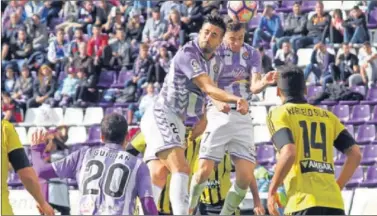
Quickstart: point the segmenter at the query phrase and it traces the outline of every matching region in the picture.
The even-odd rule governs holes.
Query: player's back
[[[113,144],[107,144],[100,147],[90,148],[86,149],[83,155],[82,164],[80,169],[77,174],[81,195],[80,206],[80,214],[105,215],[130,215],[134,213],[135,200],[140,192],[140,188],[144,186],[140,184],[141,167],[146,167],[141,158],[134,156],[123,149],[121,145]]]
[[[286,208],[285,213],[296,212],[308,208],[317,206],[341,209],[345,208],[339,187],[336,182],[334,171],[333,151],[334,143],[338,136],[344,129],[344,127],[336,116],[329,111],[304,103],[287,103],[269,112],[268,125],[270,131],[274,134],[273,141],[277,143],[275,139],[279,139],[279,130],[290,129],[296,148],[296,156],[295,161],[284,182],[288,197],[288,202]]]

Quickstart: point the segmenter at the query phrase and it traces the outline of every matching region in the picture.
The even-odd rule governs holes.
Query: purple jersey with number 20
[[[72,178],[77,180],[79,187],[80,195],[79,214],[84,215],[132,215],[134,212],[136,197],[142,198],[149,197],[153,197],[151,187],[151,182],[148,168],[141,158],[136,157],[125,151],[120,145],[114,144],[107,144],[99,147],[89,148],[84,148],[74,152],[64,159],[56,162],[52,163],[53,168],[59,177]]]

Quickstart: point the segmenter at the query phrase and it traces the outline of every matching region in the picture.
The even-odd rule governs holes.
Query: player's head
[[[127,121],[123,115],[117,113],[114,113],[107,115],[102,119],[101,124],[101,138],[104,143],[112,143],[116,144],[123,145],[126,139],[126,137],[128,133],[128,126]]]
[[[286,65],[277,68],[278,77],[277,82],[277,93],[283,102],[287,100],[285,99],[292,98],[297,98],[302,99],[306,93],[306,84],[303,71],[298,67],[293,65]]]
[[[351,48],[349,43],[345,42],[342,44],[343,51],[345,55],[351,54],[350,53]]]
[[[224,39],[225,44],[234,52],[239,52],[244,42],[245,32],[245,24],[232,20],[234,19],[229,19],[226,24],[226,31]]]
[[[199,39],[199,46],[204,53],[207,54],[212,54],[217,48],[221,43],[226,30],[226,25],[222,18],[220,16],[214,15],[216,16],[208,16],[204,22],[200,31],[199,34],[198,41]]]

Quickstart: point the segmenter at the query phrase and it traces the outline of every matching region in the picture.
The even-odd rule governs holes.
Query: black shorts
[[[339,209],[326,207],[310,207],[312,208],[308,208],[301,211],[294,212],[290,215],[345,215],[345,211],[343,209]]]
[[[224,204],[223,200],[215,205],[211,205],[205,204],[199,202],[198,206],[196,210],[196,214],[194,215],[219,215],[221,211]],[[236,209],[235,213],[232,215],[240,215],[239,209]]]

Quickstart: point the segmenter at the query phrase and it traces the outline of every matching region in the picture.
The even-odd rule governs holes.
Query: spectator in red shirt
[[[14,115],[15,113],[16,107],[14,102],[11,98],[10,94],[7,92],[2,92],[2,113],[3,119],[7,120],[11,122],[15,122],[16,120]]]
[[[93,32],[93,37],[89,39],[88,44],[88,55],[94,58],[94,63],[95,65],[99,65],[100,58],[104,49],[108,44],[108,41],[109,39],[107,35],[101,34],[101,26],[99,25],[94,25],[92,30]]]

